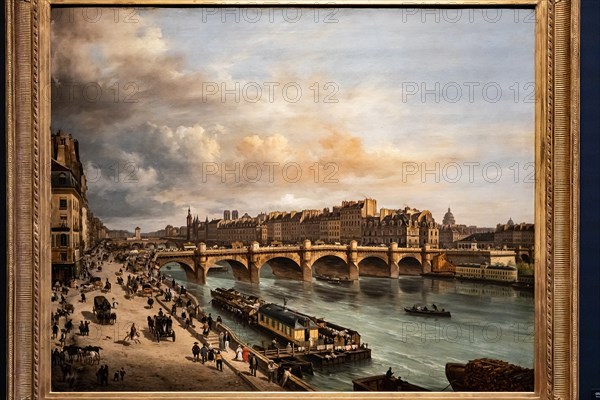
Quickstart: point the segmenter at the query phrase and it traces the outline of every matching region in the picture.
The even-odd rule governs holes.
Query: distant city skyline
[[[256,216],[259,212],[330,208],[344,200],[377,199],[379,207],[429,209],[439,224],[450,206],[459,224],[493,227],[511,218],[516,222],[534,222],[534,105],[532,101],[534,74],[534,22],[512,10],[465,10],[461,18],[407,12],[402,9],[303,9],[295,17],[280,9],[263,9],[264,17],[250,20],[243,8],[213,13],[201,8],[138,8],[115,16],[115,9],[101,8],[94,22],[78,8],[52,9],[52,131],[62,129],[77,138],[88,182],[90,207],[108,228],[131,230],[139,225],[146,232],[184,225],[188,207],[202,219],[220,217],[225,208]]]
[[[167,224],[156,229],[144,229],[140,225],[141,233],[145,234],[162,230],[168,225],[169,225],[175,228],[185,227],[187,222],[185,218],[187,215],[187,209],[185,214],[181,219],[181,221],[168,223]],[[534,221],[516,221],[511,217],[507,217],[504,221],[499,221],[495,224],[487,226],[482,226],[464,223],[458,220],[455,225],[463,225],[469,227],[475,226],[478,228],[490,228],[495,229],[498,224],[506,224],[509,220],[513,220],[514,224],[525,223],[531,224]],[[303,210],[275,210],[263,211],[260,213],[254,215],[238,210],[240,219],[247,213],[252,219],[263,213],[268,215],[271,212],[289,212],[293,211],[300,212]],[[223,211],[221,214],[212,217],[208,216],[202,216],[198,215],[200,222],[204,222],[207,217],[209,221],[220,219],[224,219]],[[139,224],[131,228],[124,228],[114,229],[108,226],[108,229],[112,231],[126,231],[133,234],[135,229]],[[443,215],[438,218],[433,214],[437,224],[443,225],[442,218],[443,220]],[[196,217],[192,209],[190,208],[191,216]],[[410,207],[422,211],[426,210],[416,207]],[[333,207],[324,207],[320,209],[327,208],[331,211]],[[391,208],[389,207],[378,207],[378,213],[381,208]],[[230,208],[231,211],[236,210],[235,208]],[[356,200],[363,200],[361,199],[353,199]],[[400,209],[397,206],[396,209]],[[453,215],[455,213],[451,211]]]

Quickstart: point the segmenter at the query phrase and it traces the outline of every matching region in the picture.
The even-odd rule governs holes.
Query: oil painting
[[[60,8],[52,9],[51,42],[51,241],[52,245],[51,322],[52,391],[508,391],[534,391],[534,171],[535,106],[534,97],[535,13],[534,9],[281,8]]]
[[[578,1],[516,0],[482,6],[475,1],[410,4],[401,0],[382,6],[338,2],[323,4],[200,4],[193,0],[167,6],[156,0],[138,5],[106,0],[11,1],[6,2],[7,172],[7,398],[232,398],[236,397],[429,398],[576,398],[578,339],[578,40]]]

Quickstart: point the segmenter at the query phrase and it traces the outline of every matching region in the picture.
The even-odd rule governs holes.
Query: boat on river
[[[317,275],[314,277],[318,280],[325,281],[328,283],[332,284],[349,283],[354,282],[350,279],[342,277],[334,276],[321,275]]]
[[[375,392],[384,391],[388,392],[391,391],[414,392],[429,392],[430,390],[403,380],[399,378],[391,377],[389,378],[384,375],[379,375],[375,376],[371,376],[353,380],[353,391],[370,391]]]
[[[404,307],[405,312],[412,314],[425,316],[446,317],[451,317],[451,315],[450,311],[446,311],[445,309],[440,310],[423,308],[421,307],[415,307],[413,306],[412,308],[406,307]]]
[[[212,303],[236,315],[245,319],[254,324],[257,322],[257,314],[258,310],[265,302],[254,296],[246,295],[233,289],[216,288],[215,290],[211,290]]]
[[[275,343],[279,340],[288,346],[282,348],[276,345],[263,350],[263,354],[270,359],[303,356],[322,365],[336,365],[348,361],[359,361],[371,358],[371,349],[365,344],[361,344],[361,336],[357,331],[329,322],[324,319],[311,316],[287,307],[285,297],[283,306],[266,302],[255,296],[244,294],[232,289],[217,288],[211,291],[212,303],[233,313],[244,318],[258,329],[276,337]]]

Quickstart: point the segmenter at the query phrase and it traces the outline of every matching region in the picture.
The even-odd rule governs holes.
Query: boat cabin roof
[[[275,304],[265,304],[259,308],[259,313],[270,317],[296,329],[303,329],[307,327],[307,321],[309,328],[317,328],[317,326],[312,319],[291,310]]]

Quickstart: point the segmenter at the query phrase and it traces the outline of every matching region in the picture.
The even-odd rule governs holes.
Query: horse
[[[68,345],[63,347],[63,351],[64,353],[65,351],[69,358],[69,362],[71,362],[72,363],[75,356],[79,354],[78,353],[79,349],[82,349],[78,346],[74,345]]]
[[[93,351],[89,351],[85,354],[87,354],[87,359],[91,366],[92,365],[93,365],[96,360],[98,365],[100,364],[100,354],[97,352]]]

